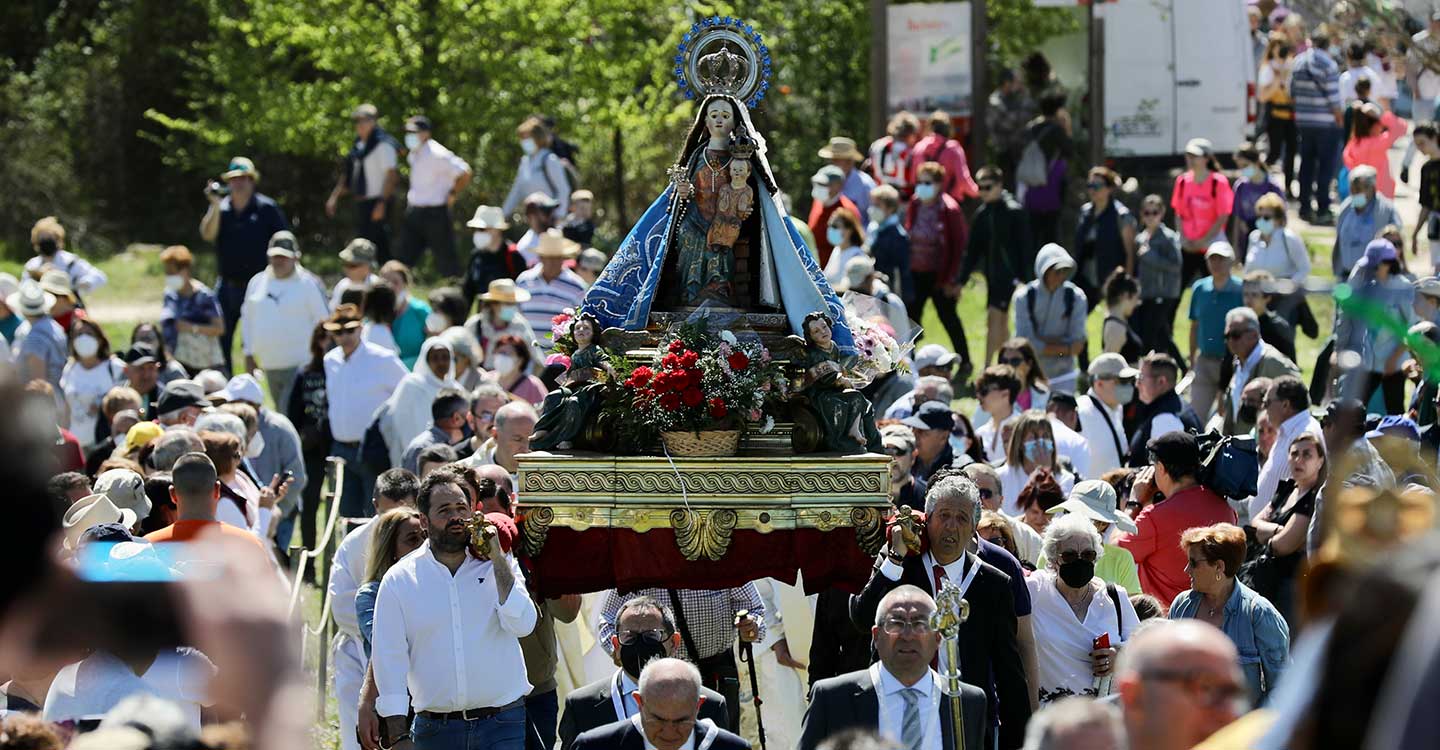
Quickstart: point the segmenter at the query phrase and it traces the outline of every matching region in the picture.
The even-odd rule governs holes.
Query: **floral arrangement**
[[[576,311],[572,308],[564,308],[562,312],[552,317],[551,322],[551,330],[553,345],[553,351],[567,355],[575,353],[576,345],[570,331],[571,323],[575,316]]]
[[[789,394],[789,385],[781,367],[758,340],[742,342],[730,331],[710,332],[707,319],[685,323],[661,343],[662,356],[657,364],[632,366],[623,361],[616,369],[624,393],[617,403],[618,425],[640,444],[650,443],[659,433],[735,429],[745,422],[761,425],[762,432],[775,423],[766,412],[768,405],[783,403]]]
[[[863,387],[881,375],[893,371],[903,371],[907,368],[902,358],[912,345],[899,343],[890,332],[888,322],[860,316],[847,309],[846,320],[855,342],[856,357],[848,369],[847,376],[857,389]]]

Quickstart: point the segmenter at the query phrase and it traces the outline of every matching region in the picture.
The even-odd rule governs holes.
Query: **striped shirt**
[[[522,272],[516,280],[516,286],[531,293],[531,299],[520,305],[520,311],[535,333],[541,349],[547,352],[552,348],[552,318],[568,308],[578,308],[583,300],[587,286],[583,279],[569,269],[562,269],[561,274],[551,281],[544,279],[542,265],[537,265]]]
[[[1324,51],[1312,47],[1298,56],[1292,66],[1290,86],[1295,108],[1295,120],[1298,127],[1338,127],[1334,116],[1343,110],[1339,87],[1339,69],[1335,61]]]

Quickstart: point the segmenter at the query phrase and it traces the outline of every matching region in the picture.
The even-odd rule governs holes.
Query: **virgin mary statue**
[[[746,230],[753,298],[760,308],[783,311],[792,333],[803,336],[805,316],[821,311],[834,321],[833,339],[843,352],[853,353],[853,338],[845,322],[844,308],[777,199],[778,189],[768,160],[765,140],[752,124],[747,107],[731,93],[710,93],[705,96],[671,173],[672,181],[641,217],[583,300],[582,311],[594,314],[602,326],[642,331],[658,298],[676,299],[682,307],[706,301],[726,302],[728,291],[737,288],[730,277],[736,264],[724,254],[731,250],[722,243],[736,232],[711,231],[718,223],[738,221],[726,212],[736,192],[732,179],[753,191],[753,216],[747,205],[741,219]]]

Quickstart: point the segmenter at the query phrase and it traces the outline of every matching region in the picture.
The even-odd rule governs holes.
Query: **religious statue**
[[[650,326],[650,313],[673,303],[687,309],[707,302],[745,310],[784,312],[792,334],[803,335],[802,320],[808,312],[823,310],[833,322],[833,341],[845,355],[854,352],[854,339],[845,321],[843,306],[776,197],[779,189],[767,158],[767,142],[751,121],[749,110],[759,105],[769,84],[769,53],[755,32],[732,18],[691,31],[681,43],[675,71],[683,94],[699,100],[699,110],[670,170],[670,184],[642,215],[585,297],[581,309],[595,315],[602,327],[639,331]],[[747,248],[743,284],[737,282],[736,248]]]
[[[833,339],[833,323],[825,313],[813,312],[803,318],[805,352],[800,362],[804,369],[804,385],[799,395],[808,402],[809,409],[820,425],[822,449],[841,453],[880,452],[882,446],[874,418],[873,407],[864,394],[853,388],[844,375],[843,362],[847,359]]]
[[[599,344],[600,328],[598,319],[591,313],[580,313],[570,323],[570,335],[576,346],[570,357],[570,367],[562,377],[559,387],[548,394],[543,403],[541,416],[535,426],[530,443],[533,450],[569,449],[598,413],[603,399],[604,383],[600,381],[602,375],[614,377],[609,355]]]

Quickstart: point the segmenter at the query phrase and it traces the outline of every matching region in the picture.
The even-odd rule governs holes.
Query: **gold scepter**
[[[483,513],[478,512],[464,521],[464,525],[470,535],[471,554],[480,560],[490,560],[490,541],[497,533],[495,525],[487,520]]]
[[[931,628],[942,635],[942,643],[946,656],[945,672],[941,675],[943,692],[949,697],[953,728],[954,750],[964,750],[964,723],[962,701],[962,684],[959,660],[959,633],[961,624],[967,620],[969,615],[969,604],[961,595],[959,588],[947,578],[943,582],[935,597],[936,608],[931,617]]]

